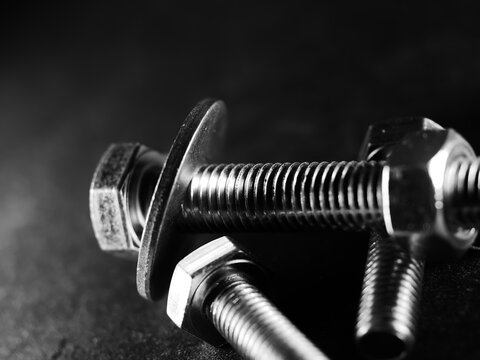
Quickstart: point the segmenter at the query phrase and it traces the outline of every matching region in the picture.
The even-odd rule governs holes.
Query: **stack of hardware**
[[[185,255],[183,244],[175,238],[175,232],[237,233],[247,231],[298,231],[332,229],[344,231],[364,230],[372,232],[356,326],[356,339],[360,353],[369,359],[398,359],[408,355],[414,343],[425,261],[447,261],[458,258],[472,246],[477,234],[476,226],[480,221],[480,162],[469,145],[460,135],[425,118],[404,118],[373,125],[368,130],[358,161],[295,163],[239,164],[212,164],[221,150],[226,118],[225,104],[208,99],[199,103],[188,116],[167,155],[138,144],[113,144],[105,152],[94,174],[90,192],[90,211],[95,234],[102,250],[137,259],[137,290],[146,299],[157,300],[168,291],[167,313],[176,325],[215,346],[228,342],[247,359],[328,359],[325,355],[310,341],[262,294],[266,273],[252,257],[229,237],[221,237]]]

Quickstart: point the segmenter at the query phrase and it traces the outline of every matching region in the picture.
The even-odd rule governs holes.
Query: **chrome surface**
[[[405,236],[413,236],[410,244],[429,258],[442,259],[457,257],[467,250],[473,243],[478,233],[475,228],[466,226],[452,226],[445,213],[453,200],[448,196],[456,193],[451,190],[463,177],[461,173],[451,171],[452,167],[459,162],[466,162],[471,165],[475,155],[469,144],[455,131],[449,130],[426,130],[409,134],[399,143],[395,145],[384,169],[382,191],[385,198],[383,212],[386,229],[390,235]]]
[[[182,205],[182,223],[186,227],[200,231],[214,231],[283,230],[312,230],[326,228],[349,230],[361,230],[382,221],[380,191],[382,164],[374,162],[312,162],[314,163],[236,164],[209,165],[200,168],[191,181],[186,197]]]
[[[172,239],[177,231],[309,230],[323,227],[348,230],[385,225],[390,235],[411,236],[410,245],[424,251],[428,257],[439,258],[457,255],[469,247],[478,232],[469,224],[463,224],[465,209],[452,213],[448,208],[457,203],[456,197],[476,196],[476,164],[473,160],[473,152],[466,141],[452,130],[445,130],[428,119],[409,119],[403,129],[399,120],[389,125],[376,125],[371,127],[361,153],[371,152],[370,159],[391,154],[386,165],[372,161],[356,162],[262,164],[228,164],[210,165],[221,147],[226,119],[225,105],[221,101],[205,100],[195,107],[182,126],[168,155],[161,160],[163,168],[154,186],[158,165],[154,171],[135,172],[136,167],[121,157],[117,166],[101,160],[95,174],[92,189],[98,189],[98,174],[117,172],[111,177],[122,181],[109,188],[111,206],[107,206],[91,196],[92,222],[102,248],[111,243],[113,248],[134,255],[138,244],[137,285],[139,293],[147,299],[158,299],[165,289],[177,259],[181,257],[181,243]],[[465,174],[471,174],[467,176],[470,190],[464,192]],[[408,139],[402,139],[402,132],[413,131]],[[130,187],[125,187],[123,182],[128,176]],[[472,165],[468,167],[457,165],[466,161]],[[125,153],[126,160],[138,162]],[[381,144],[383,133],[385,144]],[[108,231],[119,235],[111,236]]]
[[[169,239],[175,230],[176,222],[186,190],[196,169],[201,166],[213,161],[222,147],[226,118],[226,108],[223,102],[210,99],[206,99],[195,106],[181,127],[166,158],[165,165],[161,174],[158,178],[146,218],[146,224],[143,230],[137,265],[137,289],[142,296],[148,299],[156,299],[161,296],[180,254],[178,252],[180,245]]]
[[[360,351],[367,359],[399,359],[405,357],[411,350],[415,341],[425,261],[407,245],[408,238],[404,239],[373,231],[370,240],[355,333],[355,337]]]
[[[175,269],[171,283],[167,303],[167,313],[177,326],[215,345],[220,344],[222,338],[229,342],[242,356],[248,359],[328,359],[325,355],[312,343],[286,318],[267,299],[257,288],[256,281],[262,273],[261,269],[227,237],[222,237],[199,248],[180,261]]]
[[[377,228],[371,233],[355,331],[355,337],[359,350],[363,356],[369,359],[401,359],[408,355],[414,345],[422,286],[423,273],[425,262],[422,256],[413,250],[410,244],[410,237],[398,237],[389,235],[381,228]],[[421,118],[406,118],[372,125],[366,135],[361,153],[364,158],[386,161],[395,146],[402,141],[404,137],[413,132],[442,128],[429,119]]]

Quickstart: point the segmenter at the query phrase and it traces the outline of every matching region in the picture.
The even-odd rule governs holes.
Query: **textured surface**
[[[383,1],[333,5],[262,5],[234,7],[178,4],[110,5],[87,1],[44,8],[39,4],[1,10],[0,103],[0,348],[0,359],[239,359],[229,348],[216,350],[177,330],[164,314],[165,300],[152,304],[141,299],[135,291],[135,264],[101,253],[94,238],[88,215],[88,187],[96,163],[110,142],[139,141],[164,151],[195,102],[208,95],[225,99],[230,111],[229,142],[224,161],[255,162],[340,160],[356,158],[367,124],[393,116],[422,114],[447,127],[452,125],[480,151],[480,138],[475,131],[480,89],[480,38],[477,9],[455,3],[449,8],[433,4],[391,5]],[[368,235],[329,233],[314,234],[252,235],[239,237],[274,273],[271,298],[331,359],[355,358],[353,336]],[[480,256],[471,252],[460,262],[427,267],[415,359],[478,359],[480,355]]]
[[[209,314],[216,328],[240,355],[248,359],[295,360],[327,360],[326,356],[301,332],[284,316],[272,304],[259,290],[246,279],[240,275],[236,278],[230,274],[223,278],[225,286],[214,299],[209,307]],[[231,280],[226,280],[228,276]]]
[[[185,224],[194,229],[209,229],[213,231],[234,230],[281,230],[318,229],[323,228],[352,231],[366,228],[370,225],[382,222],[381,204],[381,182],[382,164],[373,162],[342,162],[285,163],[209,165],[201,168],[192,180],[182,210]]]

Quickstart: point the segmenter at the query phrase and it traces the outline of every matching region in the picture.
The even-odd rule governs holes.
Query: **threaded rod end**
[[[207,314],[217,330],[236,350],[242,356],[248,359],[310,359],[327,360],[326,356],[312,343],[259,292],[257,288],[235,275],[235,278],[229,281],[215,297],[207,308]]]
[[[452,203],[450,220],[459,226],[465,228],[478,226],[480,223],[480,157],[472,160],[467,160],[463,159],[452,165],[451,181],[445,185],[448,186],[447,190],[451,198]]]
[[[372,231],[368,253],[366,267],[356,328],[356,337],[360,350],[367,358],[378,359],[398,359],[406,355],[413,344],[417,321],[424,269],[424,261],[402,245],[400,239],[387,236],[382,236]]]
[[[381,210],[381,176],[382,164],[377,162],[351,162],[239,164],[224,164],[201,167],[193,177],[185,200],[182,206],[183,224],[191,229],[217,231],[274,230],[313,230],[321,228],[352,230],[362,230],[373,224],[383,221]]]

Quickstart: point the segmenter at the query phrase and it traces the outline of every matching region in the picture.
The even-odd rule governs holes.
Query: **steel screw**
[[[125,214],[133,244],[140,247],[137,271],[137,288],[142,296],[156,299],[161,293],[156,275],[170,272],[162,264],[167,263],[164,247],[171,246],[170,236],[179,228],[192,231],[297,230],[311,230],[321,228],[334,228],[346,230],[357,230],[372,226],[387,226],[389,233],[398,231],[392,228],[390,207],[395,199],[403,206],[410,206],[402,198],[424,184],[406,184],[408,189],[395,189],[402,195],[391,198],[391,189],[385,186],[391,176],[383,162],[368,161],[277,164],[232,164],[208,165],[214,146],[222,136],[219,127],[226,115],[223,103],[207,100],[196,106],[182,127],[165,161],[161,161],[153,167],[149,162],[140,162],[157,170],[157,176],[134,176],[144,173],[135,166],[137,159],[132,160],[134,164],[131,171],[125,176],[128,208],[115,211]],[[475,206],[479,201],[478,180],[480,172],[479,159],[472,158],[473,152],[466,142],[452,131],[443,131],[440,141],[456,142],[465,154],[448,163],[448,178],[434,179],[443,184],[441,192],[448,195],[448,216],[442,230],[456,226],[464,228],[480,221],[480,207]],[[92,222],[100,243],[108,243],[111,239],[112,222],[108,216],[109,204],[94,196],[105,175],[103,169],[116,149],[114,145],[107,152],[97,168],[91,189],[91,208]],[[409,214],[400,207],[399,214],[404,226],[403,231],[423,231],[425,223],[413,224],[421,229],[411,229]],[[431,211],[430,204],[422,204],[421,210]],[[469,246],[471,242],[463,241],[453,246]],[[150,158],[163,159],[159,153],[149,150],[157,155]],[[433,141],[440,142],[434,133]],[[423,143],[429,143],[429,139],[422,139]],[[158,177],[156,185],[151,182]],[[419,221],[415,215],[412,222]],[[404,184],[400,178],[397,183]],[[442,173],[435,176],[446,176]]]
[[[355,332],[355,337],[360,352],[369,359],[400,359],[409,353],[414,343],[419,307],[425,261],[410,246],[411,242],[409,238],[403,239],[387,235],[384,230],[376,228],[371,233]],[[386,160],[394,147],[406,134],[413,132],[410,126],[415,125],[416,130],[430,128],[435,126],[430,120],[422,118],[405,118],[395,120],[395,135],[393,139],[391,133],[385,130],[382,125],[372,125],[367,133],[363,148],[360,152],[362,158],[369,159]]]
[[[190,230],[205,231],[286,230],[312,230],[322,228],[349,230],[362,230],[375,225],[383,225],[382,205],[386,194],[382,188],[383,162],[368,161],[348,162],[249,164],[210,165],[199,168],[192,179],[183,204],[180,224]],[[451,165],[452,176],[451,181],[445,183],[445,192],[451,194],[452,204],[451,220],[454,225],[465,228],[477,225],[480,221],[480,159],[468,160],[463,159]]]
[[[365,154],[370,161],[317,163],[235,164],[207,165],[212,142],[220,116],[224,111],[222,103],[207,101],[197,106],[186,120],[167,158],[152,150],[138,151],[139,157],[125,163],[132,166],[121,177],[108,167],[126,145],[113,145],[99,164],[92,185],[91,205],[93,222],[99,242],[107,245],[115,237],[117,226],[112,226],[111,204],[124,197],[128,206],[112,212],[127,221],[129,235],[134,246],[127,249],[135,252],[142,243],[138,261],[137,283],[140,293],[146,297],[153,298],[157,296],[151,289],[155,273],[166,273],[158,270],[160,259],[174,227],[197,231],[307,230],[322,228],[337,228],[345,230],[358,230],[370,227],[379,230],[380,234],[372,234],[357,326],[357,338],[362,348],[374,358],[396,358],[406,354],[413,342],[424,264],[423,238],[431,238],[430,228],[415,228],[415,219],[401,218],[407,224],[398,231],[394,227],[389,209],[392,199],[391,189],[385,186],[385,176],[393,176],[388,172],[390,149],[400,138],[392,142],[398,131],[380,131],[387,138],[385,144]],[[461,139],[459,148],[463,148],[463,154],[448,162],[444,172],[437,173],[430,180],[440,185],[445,217],[434,223],[441,231],[454,233],[477,225],[480,221],[480,158],[474,159],[467,143]],[[107,197],[108,202],[95,197],[95,192],[112,178],[119,179],[123,194]],[[455,240],[462,251],[471,244],[476,233],[472,228]],[[408,183],[404,189],[416,195],[422,184]],[[427,130],[444,130],[430,121],[422,118]],[[387,338],[392,347],[383,350],[377,345]],[[421,134],[429,146],[439,139],[428,140],[427,132]],[[443,152],[447,154],[458,152],[451,144]],[[415,163],[410,167],[408,158],[406,163],[410,170],[418,170]],[[391,237],[381,230],[385,224]],[[422,151],[410,155],[424,157]],[[372,153],[379,161],[371,161]],[[113,249],[124,251],[123,245]]]
[[[167,313],[178,326],[211,343],[218,345],[221,341],[218,334],[226,340],[246,359],[316,359],[327,360],[326,356],[312,343],[260,292],[255,284],[260,271],[259,267],[254,263],[226,237],[222,237],[199,248],[179,262],[173,274],[167,302]]]
[[[398,359],[407,355],[414,344],[420,301],[425,262],[423,258],[407,247],[408,241],[375,232],[373,232],[370,241],[358,315],[355,336],[361,353],[369,359]]]
[[[414,345],[421,294],[425,262],[424,257],[411,245],[415,243],[415,236],[402,237],[389,235],[381,229],[373,229],[370,239],[360,302],[357,319],[355,337],[361,353],[369,359],[399,359],[405,357]],[[381,160],[386,160],[391,153],[394,146],[407,134],[415,130],[425,130],[437,128],[439,126],[426,118],[400,118],[389,124],[392,128],[385,129],[384,125],[378,124],[371,126],[367,134],[361,154],[361,158]]]
[[[255,164],[227,164],[203,166],[193,176],[182,207],[182,224],[190,229],[204,231],[287,230],[313,230],[323,228],[350,230],[361,230],[381,220],[381,178],[382,164],[375,162],[331,162]]]
[[[184,230],[209,232],[263,230],[312,230],[324,228],[347,230],[363,230],[375,225],[383,226],[382,201],[385,196],[382,186],[382,172],[384,168],[384,162],[376,161],[336,162],[241,164],[225,164],[202,166],[196,171],[191,180],[177,222]],[[445,191],[451,193],[452,201],[452,220],[457,226],[466,227],[474,226],[480,222],[480,182],[480,158],[472,161],[459,161],[453,165],[454,176]],[[154,188],[153,183],[136,184],[137,189]],[[134,208],[145,217],[149,206],[142,207]],[[149,204],[146,199],[141,199],[145,205]],[[152,175],[148,180],[155,180]]]

